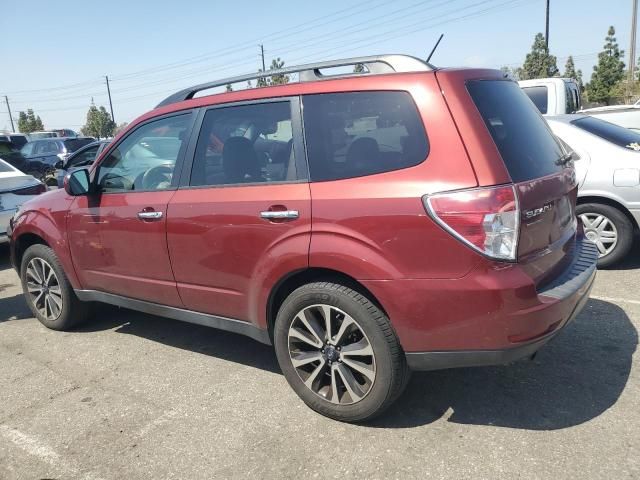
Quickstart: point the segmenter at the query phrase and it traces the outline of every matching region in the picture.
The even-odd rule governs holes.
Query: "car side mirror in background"
[[[89,171],[86,169],[79,169],[67,174],[64,179],[64,186],[65,190],[69,195],[76,196],[80,196],[88,194],[90,189],[90,182]]]
[[[59,169],[64,169],[64,161],[62,160],[60,160],[55,163],[54,168]]]

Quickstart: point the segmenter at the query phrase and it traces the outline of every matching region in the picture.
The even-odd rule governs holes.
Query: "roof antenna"
[[[441,34],[437,41],[426,60],[426,63],[429,63],[430,59],[431,59],[444,35],[445,34]]]

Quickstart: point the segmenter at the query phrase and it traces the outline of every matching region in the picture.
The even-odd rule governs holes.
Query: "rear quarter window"
[[[377,91],[308,95],[303,97],[305,136],[311,181],[323,181],[358,177],[396,170],[414,166],[425,160],[428,154],[429,146],[425,130],[412,98],[408,92]]]
[[[559,160],[564,156],[564,152],[540,114],[534,107],[520,87],[515,82],[503,80],[476,80],[467,82],[467,88],[486,125],[498,149],[512,180],[517,183],[545,176],[561,171],[563,167]]]
[[[86,145],[95,141],[93,138],[80,138],[78,139],[69,139],[64,141],[64,144],[68,152],[73,152]]]
[[[546,114],[548,111],[548,88],[545,86],[535,86],[531,87],[527,87],[521,88],[542,114]]]

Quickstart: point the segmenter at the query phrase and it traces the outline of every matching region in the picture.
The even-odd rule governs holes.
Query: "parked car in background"
[[[523,90],[536,106],[543,115],[550,115],[569,114],[574,113],[581,108],[581,98],[579,85],[574,79],[566,78],[556,78],[554,77],[519,81],[518,83]]]
[[[33,132],[29,134],[30,139],[33,140],[49,138],[63,138],[61,137],[70,138],[77,138],[78,134],[74,130],[68,129],[55,129],[47,131],[39,131]]]
[[[21,205],[28,200],[46,191],[46,186],[32,176],[24,174],[11,165],[0,159],[0,243],[8,242],[7,231],[10,220]]]
[[[633,105],[621,105],[602,107],[591,108],[582,110],[578,113],[583,113],[593,117],[598,118],[617,125],[640,132],[640,101]]]
[[[598,265],[604,267],[611,266],[626,256],[632,245],[634,235],[640,223],[640,133],[612,124],[600,119],[581,114],[545,118],[554,133],[572,151],[579,185],[577,213],[583,223],[586,237],[596,243],[599,251]]]
[[[78,168],[91,166],[95,160],[110,142],[110,140],[103,140],[92,142],[77,150],[65,160],[59,160],[55,165],[56,170],[45,178],[46,185],[55,185],[62,189],[65,175]]]
[[[20,274],[26,301],[37,318],[49,328],[63,330],[87,318],[89,302],[99,301],[239,333],[274,346],[284,377],[305,403],[320,413],[344,421],[363,421],[380,413],[400,396],[411,371],[507,363],[533,354],[567,325],[586,303],[595,275],[597,249],[584,236],[575,214],[577,187],[574,168],[557,140],[522,90],[499,71],[480,69],[437,69],[413,56],[385,55],[285,68],[278,73],[299,76],[302,82],[196,97],[202,90],[269,76],[269,71],[196,86],[176,93],[128,126],[89,169],[77,169],[65,179],[65,187],[28,202],[12,222],[10,257]],[[362,64],[365,72],[331,76],[332,69]]]
[[[4,141],[11,142],[18,150],[24,146],[29,140],[25,134],[15,133],[0,133],[0,141]]]
[[[33,175],[38,179],[42,179],[52,171],[55,170],[55,165],[61,160],[65,160],[74,152],[78,149],[96,140],[88,136],[79,138],[48,138],[29,142],[23,146],[18,155],[5,160],[24,172]]]

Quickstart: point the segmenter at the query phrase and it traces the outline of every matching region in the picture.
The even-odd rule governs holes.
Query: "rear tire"
[[[79,300],[75,294],[63,270],[57,257],[50,247],[40,244],[36,244],[28,248],[22,257],[20,275],[24,294],[28,305],[35,317],[48,328],[55,330],[66,330],[87,319],[89,312],[89,305]]]
[[[318,282],[305,285],[297,289],[286,298],[277,315],[274,330],[274,341],[277,358],[284,375],[291,387],[308,406],[322,415],[345,422],[356,422],[368,420],[380,414],[398,398],[408,383],[409,372],[403,351],[386,315],[371,301],[361,294],[343,285],[325,282]]]
[[[627,216],[618,209],[609,205],[597,203],[578,204],[576,211],[583,224],[586,237],[597,245],[600,254],[597,265],[601,268],[610,267],[624,258],[631,249],[633,242],[633,225]]]

